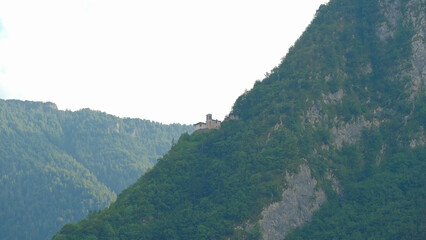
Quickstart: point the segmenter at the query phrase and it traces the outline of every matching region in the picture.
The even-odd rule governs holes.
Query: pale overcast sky
[[[77,110],[83,108],[98,110],[122,117],[142,118],[165,123],[194,123],[205,120],[205,114],[212,113],[214,118],[221,120],[228,114],[235,100],[247,89],[251,89],[255,81],[263,79],[265,73],[275,67],[311,21],[318,7],[327,0],[299,0],[295,1],[279,0],[217,0],[213,1],[195,0],[159,0],[155,1],[133,0],[0,0],[0,98],[55,102],[60,109]]]

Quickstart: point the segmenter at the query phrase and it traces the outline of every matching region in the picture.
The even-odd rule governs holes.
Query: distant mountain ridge
[[[168,153],[163,156],[155,167],[122,192],[109,207],[75,224],[67,224],[55,235],[54,240],[95,239],[266,239],[272,240],[296,239],[426,239],[426,150],[425,146],[426,100],[426,29],[426,0],[331,0],[319,8],[313,21],[278,66],[261,81],[257,81],[252,89],[241,95],[234,104],[232,111],[240,119],[221,123],[220,129],[200,134],[184,134]]]
[[[45,239],[51,237],[63,223],[73,222],[85,216],[91,211],[102,209],[115,200],[116,196],[156,163],[157,159],[169,149],[173,140],[178,138],[183,132],[193,132],[193,126],[176,124],[166,125],[146,120],[120,118],[100,112],[87,109],[73,112],[58,110],[55,104],[51,103],[11,100],[0,100],[0,204],[1,208],[0,219],[0,239]]]

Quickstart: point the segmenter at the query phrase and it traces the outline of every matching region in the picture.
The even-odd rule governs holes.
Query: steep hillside
[[[76,224],[66,224],[54,239],[287,239],[426,239],[426,170],[425,131],[426,108],[425,85],[426,81],[425,20],[426,5],[424,0],[332,0],[326,5],[321,6],[311,24],[278,66],[261,81],[257,81],[253,89],[239,96],[231,112],[240,119],[224,122],[221,129],[201,134],[183,135],[178,142],[158,163],[155,167],[119,195],[116,202],[104,210]]]
[[[89,211],[102,209],[114,200],[117,194],[132,183],[149,168],[155,164],[157,159],[169,149],[173,138],[178,139],[181,133],[192,130],[192,126],[175,125],[165,125],[144,120],[132,119],[121,119],[107,114],[86,109],[77,112],[59,111],[53,103],[26,102],[7,100],[0,100],[0,203],[1,207],[0,218],[0,239],[49,239],[64,223],[76,221],[87,215]]]

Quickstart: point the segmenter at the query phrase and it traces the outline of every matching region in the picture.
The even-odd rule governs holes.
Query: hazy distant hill
[[[193,127],[178,124],[166,125],[145,120],[119,118],[103,113],[86,109],[74,112],[66,111],[59,111],[53,103],[48,103],[8,100],[0,100],[0,239],[49,239],[64,223],[73,222],[87,215],[90,210],[102,209],[115,199],[117,194],[127,187],[156,163],[157,159],[171,147],[172,139],[178,139],[183,132],[193,132]]]
[[[332,0],[326,5],[321,6],[311,24],[282,61],[266,78],[256,83],[253,89],[240,96],[235,103],[232,112],[240,119],[222,123],[221,129],[199,134],[183,135],[176,144],[158,163],[153,169],[124,191],[110,207],[76,224],[66,224],[54,239],[306,239],[426,239],[426,151],[425,144],[426,98],[425,94],[426,72],[425,20],[426,4],[424,0]]]

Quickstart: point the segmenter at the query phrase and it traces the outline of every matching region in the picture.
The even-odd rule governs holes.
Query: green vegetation
[[[182,135],[176,145],[161,159],[155,167],[119,195],[116,202],[107,208],[75,224],[67,224],[55,235],[54,240],[96,239],[260,239],[263,233],[257,222],[264,207],[280,200],[286,184],[285,172],[296,172],[301,163],[308,164],[321,189],[327,193],[327,201],[314,215],[311,221],[287,235],[288,239],[426,239],[426,194],[424,133],[426,101],[424,87],[413,97],[409,96],[411,76],[407,72],[411,67],[411,41],[416,31],[410,22],[414,15],[408,13],[414,0],[403,0],[393,9],[388,9],[371,0],[331,0],[327,6],[322,6],[311,24],[282,61],[263,81],[256,82],[254,88],[240,96],[234,104],[233,113],[239,115],[240,120],[224,122],[221,129],[202,134]],[[384,39],[378,37],[377,28],[388,17],[382,12],[387,10],[401,13],[393,32]],[[333,173],[341,189],[337,192],[327,174]],[[416,7],[424,10],[424,4]]]
[[[173,138],[178,138],[184,131],[192,131],[192,127],[175,124],[165,125],[144,120],[132,119],[121,119],[107,114],[86,109],[76,112],[58,111],[53,103],[26,102],[9,100],[0,100],[0,201],[1,206],[0,223],[0,239],[45,239],[51,237],[64,223],[75,222],[85,216],[91,211],[99,210],[109,205],[121,191],[132,183],[149,168],[155,164],[157,159],[169,149]]]

